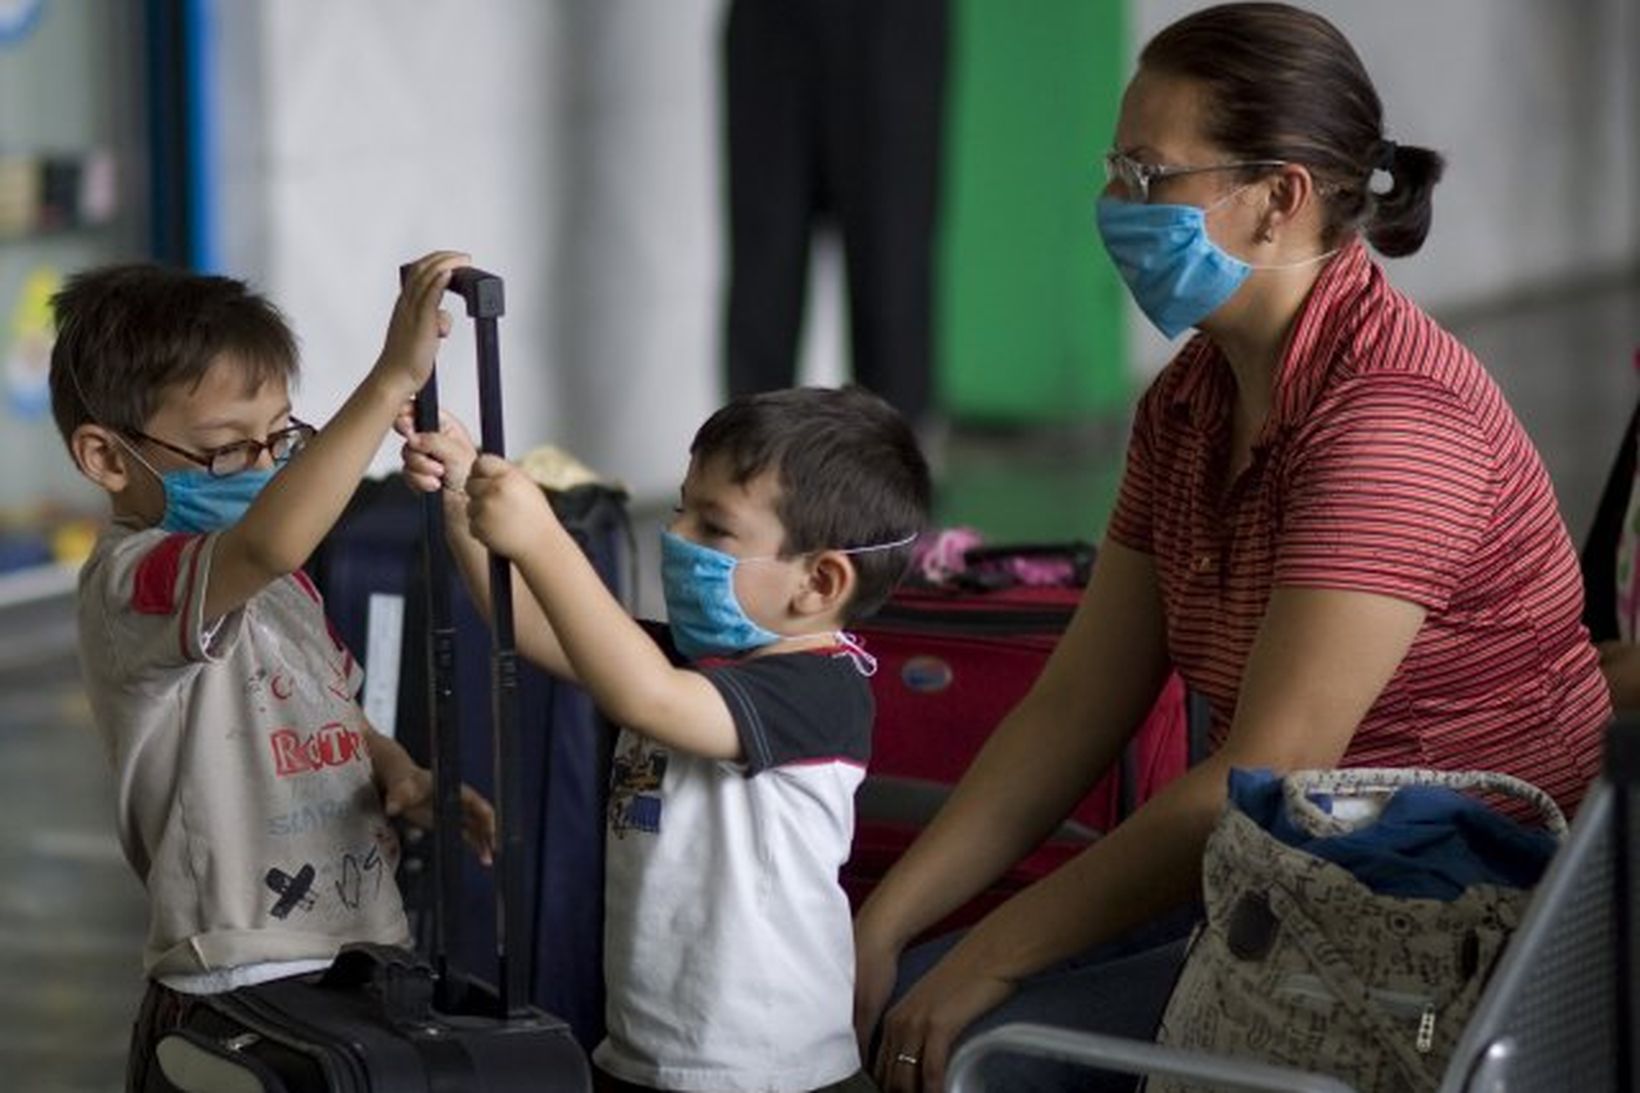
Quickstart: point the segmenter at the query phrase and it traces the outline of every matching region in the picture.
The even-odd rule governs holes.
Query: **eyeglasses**
[[[195,453],[139,431],[132,432],[136,437],[154,444],[205,467],[212,477],[228,477],[253,468],[259,462],[264,451],[268,452],[276,465],[284,465],[317,433],[315,427],[292,418],[290,426],[270,433],[264,441],[242,440],[201,453]]]
[[[1216,171],[1261,168],[1269,169],[1286,166],[1286,160],[1251,160],[1212,165],[1196,166],[1155,165],[1142,163],[1121,152],[1111,151],[1104,156],[1105,173],[1107,184],[1116,183],[1129,198],[1145,204],[1149,202],[1149,188],[1154,182],[1185,175]]]

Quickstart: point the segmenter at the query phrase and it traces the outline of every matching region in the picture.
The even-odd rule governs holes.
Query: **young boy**
[[[854,1090],[874,1088],[862,1072],[852,1021],[853,946],[849,906],[837,880],[853,830],[853,797],[869,755],[873,705],[867,679],[875,663],[842,629],[879,606],[903,573],[928,512],[930,475],[910,428],[884,401],[855,388],[786,390],[736,400],[714,414],[696,434],[675,520],[663,536],[661,570],[670,624],[642,626],[627,616],[555,517],[538,487],[502,459],[475,456],[464,429],[449,419],[437,434],[414,434],[404,419],[406,477],[418,490],[444,489],[452,545],[478,602],[488,603],[484,545],[512,559],[528,595],[517,596],[519,648],[526,657],[582,685],[621,726],[608,816],[606,902],[607,1038],[594,1053],[601,1088],[734,1091]]]
[[[98,269],[77,276],[53,299],[58,330],[50,376],[54,417],[79,471],[109,493],[113,520],[81,572],[78,609],[81,659],[92,710],[117,776],[117,823],[125,854],[149,893],[150,922],[143,964],[151,982],[133,1035],[127,1089],[165,1088],[150,1060],[155,1040],[184,1017],[191,998],[325,967],[345,941],[407,944],[408,930],[393,874],[399,852],[384,812],[426,820],[429,778],[395,742],[372,731],[356,702],[360,668],[329,632],[317,591],[299,568],[337,518],[396,415],[427,378],[447,317],[437,306],[451,270],[467,259],[441,251],[420,260],[397,302],[379,361],[329,424],[320,432],[292,418],[288,387],[298,371],[295,341],[278,310],[236,281],[141,265]],[[465,826],[482,848],[493,836],[488,804],[467,792]]]

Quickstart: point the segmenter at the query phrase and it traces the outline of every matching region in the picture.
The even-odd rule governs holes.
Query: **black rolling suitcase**
[[[502,761],[521,752],[509,563],[492,554],[492,692],[496,763],[495,794],[500,841],[495,857],[499,973],[495,987],[458,969],[461,846],[457,709],[454,687],[455,637],[448,581],[428,579],[430,705],[433,711],[433,769],[437,786],[434,871],[438,895],[431,964],[408,950],[372,945],[347,946],[325,973],[234,990],[193,1005],[181,1028],[162,1039],[157,1050],[164,1076],[185,1093],[211,1091],[394,1093],[478,1093],[526,1089],[543,1093],[583,1093],[591,1088],[587,1059],[563,1020],[527,1004],[534,939],[526,903],[527,869],[520,763]],[[477,323],[483,451],[504,454],[496,319],[503,311],[502,280],[478,269],[462,269],[449,282]],[[438,575],[450,570],[440,500],[431,495],[422,503],[428,572]],[[437,428],[437,378],[426,385],[415,407],[419,428]]]
[[[581,688],[520,660],[517,691],[523,715],[522,748],[525,860],[530,863],[526,917],[534,922],[535,960],[528,988],[532,1003],[564,1018],[589,1052],[605,1033],[602,964],[604,821],[614,729]],[[366,664],[366,710],[377,728],[388,728],[418,762],[431,766],[428,664],[413,636],[429,632],[427,576],[421,557],[422,500],[396,475],[362,483],[349,508],[308,566],[338,637]],[[461,702],[461,779],[493,798],[489,626],[456,573],[433,574],[449,587],[455,634],[455,691]],[[636,584],[629,571],[635,552],[624,492],[606,485],[588,484],[546,493],[554,511],[612,590],[623,595]],[[497,978],[492,872],[464,854],[456,954],[460,967],[483,979]],[[432,952],[432,841],[408,831],[398,878],[420,951]]]
[[[581,688],[521,660],[518,669],[518,695],[525,722],[515,762],[523,780],[523,854],[527,865],[525,928],[532,928],[534,961],[525,988],[532,1003],[566,1019],[584,1049],[591,1051],[604,1037],[603,926],[605,819],[615,728]],[[633,584],[622,569],[635,555],[623,495],[598,485],[547,493],[557,515],[612,590]],[[464,925],[455,944],[459,966],[484,979],[497,975],[492,872],[465,854],[459,916]],[[461,712],[464,726],[488,726],[492,712],[470,700],[486,693],[490,634],[461,581],[451,579],[456,638],[455,693],[467,697]],[[493,798],[493,732],[467,731],[461,736],[462,779]],[[418,729],[431,720],[420,712],[427,694],[425,664],[405,664],[408,706],[400,737],[415,754]],[[426,595],[411,594],[406,601],[405,628],[413,634],[424,627]],[[406,894],[413,912],[432,907],[431,897]]]

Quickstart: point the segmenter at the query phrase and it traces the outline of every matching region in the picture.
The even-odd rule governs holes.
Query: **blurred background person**
[[[730,397],[790,386],[795,383],[813,234],[834,229],[842,240],[848,288],[849,343],[854,379],[884,397],[912,422],[925,425],[931,407],[934,249],[950,21],[947,0],[730,0],[723,44],[727,186],[728,284],[724,355]]]

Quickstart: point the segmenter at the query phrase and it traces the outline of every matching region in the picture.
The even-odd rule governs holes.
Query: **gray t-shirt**
[[[382,814],[365,740],[366,722],[355,698],[363,672],[327,625],[318,591],[303,573],[279,579],[221,620],[204,619],[203,598],[216,537],[116,527],[103,534],[80,576],[79,625],[81,659],[92,709],[117,779],[117,820],[124,853],[149,892],[150,924],[143,965],[151,976],[190,975],[258,963],[328,959],[346,941],[408,942],[408,929],[393,874],[399,857],[396,837]]]

